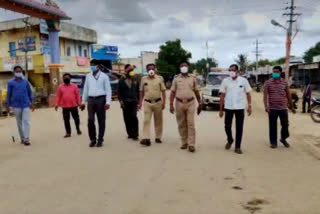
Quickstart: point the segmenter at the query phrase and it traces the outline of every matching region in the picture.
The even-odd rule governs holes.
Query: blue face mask
[[[280,74],[281,73],[272,73],[272,78],[277,79],[279,79],[281,77]]]
[[[97,67],[98,66],[91,66],[91,70],[92,72],[96,72],[98,70]]]
[[[23,78],[23,73],[14,73],[14,76],[18,78]]]

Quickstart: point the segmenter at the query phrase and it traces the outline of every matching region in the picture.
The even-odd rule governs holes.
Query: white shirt
[[[110,105],[111,104],[112,94],[111,86],[109,78],[109,76],[104,73],[100,71],[94,76],[92,72],[86,76],[83,95],[83,101],[85,104],[88,100],[88,97],[106,96],[106,104]]]
[[[251,87],[247,79],[244,78],[239,76],[234,81],[231,77],[224,79],[221,85],[220,89],[220,93],[224,93],[225,95],[225,109],[232,110],[239,110],[246,109],[247,105],[247,93],[251,92]]]

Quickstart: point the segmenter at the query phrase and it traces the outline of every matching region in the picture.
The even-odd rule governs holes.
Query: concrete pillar
[[[54,64],[60,63],[60,50],[59,35],[59,31],[54,29],[49,29],[49,41],[51,52],[51,63]]]
[[[56,96],[56,92],[61,82],[60,74],[61,70],[64,66],[60,64],[51,64],[49,65],[50,75],[50,91],[48,99],[48,103],[49,107],[53,107],[55,106]]]

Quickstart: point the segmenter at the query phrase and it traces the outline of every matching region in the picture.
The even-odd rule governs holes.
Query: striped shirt
[[[289,89],[288,84],[284,79],[274,79],[272,78],[265,83],[264,90],[264,98],[265,106],[272,110],[287,110],[288,106],[288,100],[287,93]]]

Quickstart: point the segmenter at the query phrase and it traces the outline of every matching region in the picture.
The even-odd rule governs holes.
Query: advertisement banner
[[[82,57],[78,56],[77,58],[76,56],[77,61],[77,65],[80,66],[88,66],[88,58],[86,57]]]
[[[6,57],[2,58],[2,66],[3,66],[2,70],[5,71],[12,71],[15,65],[20,65],[24,70],[26,66],[25,67],[26,63],[25,56],[18,56],[16,57]],[[33,58],[32,56],[28,56],[28,70],[32,70],[34,69],[33,62]]]
[[[28,36],[28,37],[20,39],[18,42],[18,46],[20,50],[20,51],[25,52],[26,52],[25,41],[27,44],[27,50],[30,51],[35,51],[36,49],[36,37],[34,36]]]

